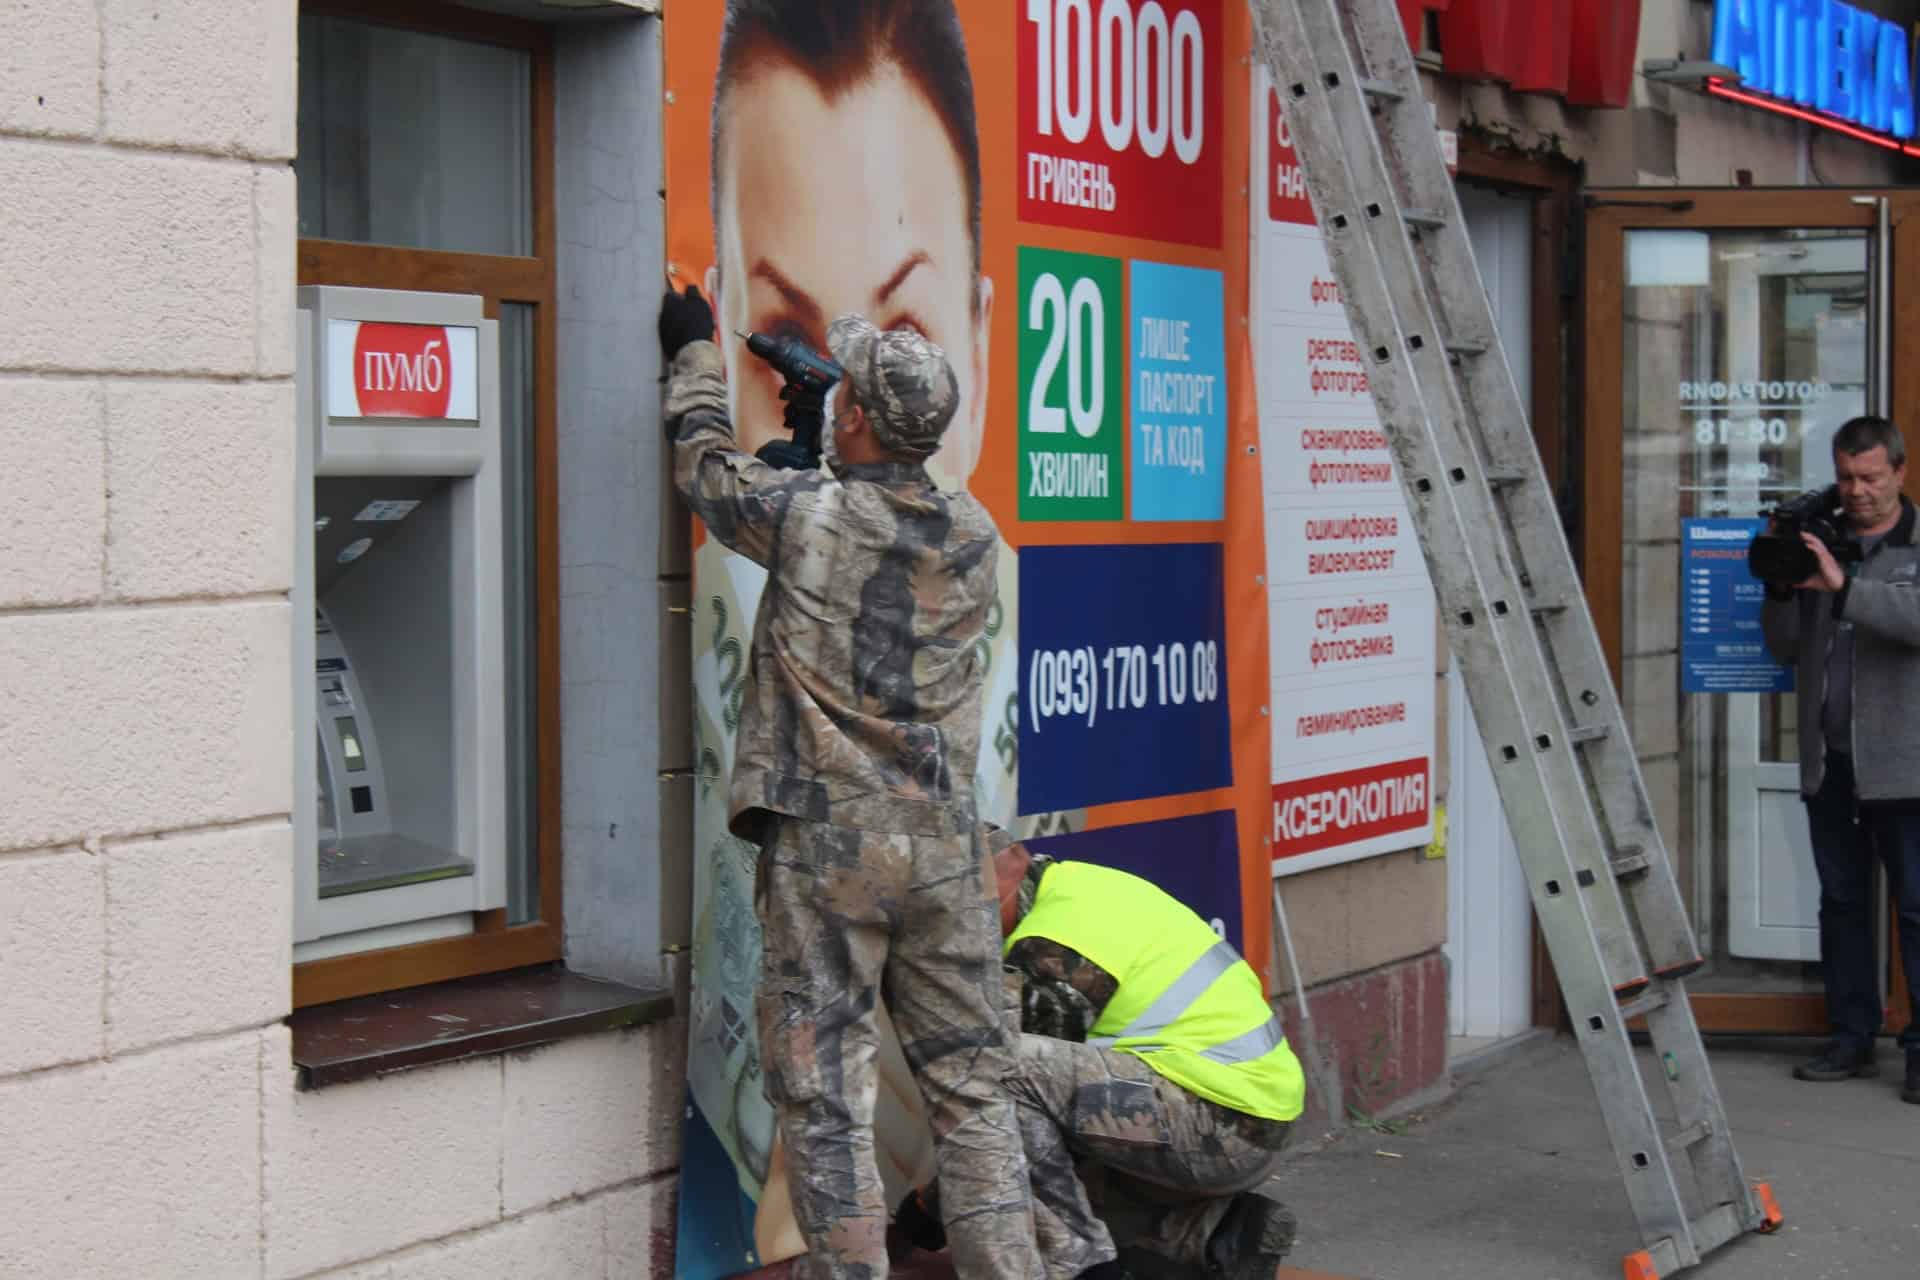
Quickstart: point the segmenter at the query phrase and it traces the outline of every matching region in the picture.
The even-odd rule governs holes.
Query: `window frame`
[[[557,462],[555,135],[554,58],[551,30],[538,23],[421,0],[301,0],[302,12],[501,45],[531,53],[531,134],[533,255],[521,258],[310,238],[297,240],[297,284],[332,285],[480,295],[487,318],[498,320],[503,302],[534,306],[533,561],[535,570],[534,779],[538,897],[534,919],[512,926],[505,908],[474,913],[471,934],[294,963],[291,1000],[295,1008],[560,960],[564,950],[560,800],[559,560]]]

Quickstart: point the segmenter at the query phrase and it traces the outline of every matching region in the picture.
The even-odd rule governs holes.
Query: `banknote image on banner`
[[[1159,881],[1265,962],[1267,801],[1266,626],[1252,386],[1237,318],[1247,313],[1247,12],[1220,0],[719,0],[675,7],[666,25],[667,262],[675,288],[696,283],[713,302],[735,435],[749,453],[784,434],[779,377],[746,351],[739,330],[791,336],[824,351],[826,326],[842,312],[921,332],[948,352],[959,386],[959,411],[926,469],[937,485],[979,497],[1000,529],[997,593],[978,654],[985,685],[973,800],[982,819]],[[695,778],[688,1109],[676,1268],[683,1280],[739,1275],[805,1250],[789,1204],[755,1020],[762,937],[752,901],[758,850],[727,833],[727,801],[764,571],[723,548],[696,523],[692,535]],[[1067,647],[1115,650],[1112,717],[1032,731],[1027,608]],[[875,1154],[889,1204],[932,1173],[932,1149],[916,1087],[883,1010]]]
[[[1254,172],[1264,175],[1253,200],[1255,335],[1270,599],[1271,796],[1270,835],[1276,875],[1427,844],[1432,831],[1436,613],[1426,567],[1372,400],[1365,361],[1355,342],[1279,103],[1262,68],[1255,71]]]

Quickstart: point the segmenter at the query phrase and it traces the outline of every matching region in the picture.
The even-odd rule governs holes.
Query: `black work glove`
[[[696,341],[712,340],[715,332],[715,323],[712,309],[697,286],[689,284],[683,293],[666,292],[659,317],[659,333],[665,359],[670,362],[689,344]]]
[[[911,1191],[900,1204],[886,1233],[887,1245],[890,1262],[903,1263],[916,1251],[937,1252],[946,1248],[947,1238],[942,1223],[928,1208],[917,1191]]]
[[[1083,993],[1063,980],[1030,980],[1025,985],[1022,998],[1021,1029],[1024,1033],[1075,1042],[1084,1042],[1095,1020],[1091,1003]]]

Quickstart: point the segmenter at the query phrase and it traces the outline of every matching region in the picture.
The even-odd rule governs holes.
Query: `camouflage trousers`
[[[1037,1236],[1050,1280],[1066,1280],[1126,1249],[1178,1267],[1205,1269],[1207,1244],[1239,1192],[1253,1189],[1274,1174],[1289,1125],[1219,1107],[1160,1076],[1138,1057],[1080,1043],[1032,1035],[1020,1036],[1018,1068],[1010,1083],[1032,1176]],[[1089,1193],[1090,1184],[1101,1194],[1097,1209]]]
[[[763,970],[757,1006],[766,1085],[787,1148],[794,1214],[810,1253],[796,1262],[794,1276],[885,1280],[888,1213],[874,1153],[873,1117],[878,1084],[875,1004],[884,998],[931,1123],[947,1231],[962,1280],[1041,1278],[1025,1157],[1006,1085],[1015,1052],[1002,986],[1000,925],[991,864],[975,836],[937,838],[873,832],[780,818],[770,833],[761,857],[756,898],[764,934]]]

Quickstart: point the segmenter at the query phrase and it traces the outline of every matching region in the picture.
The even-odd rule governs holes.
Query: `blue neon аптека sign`
[[[1913,69],[1908,35],[1902,27],[1838,0],[1716,0],[1712,59],[1739,72],[1746,88],[1826,113],[1871,130],[1906,139],[1915,136]]]

